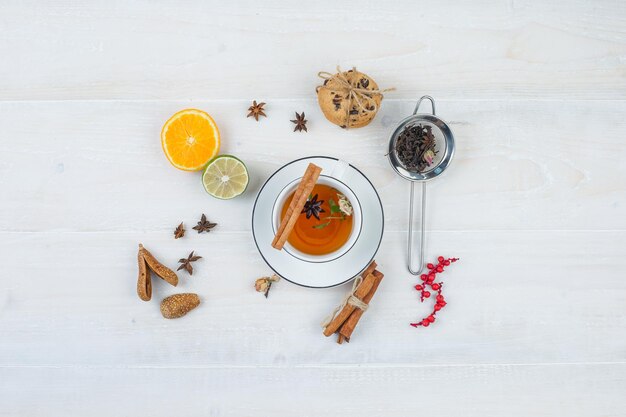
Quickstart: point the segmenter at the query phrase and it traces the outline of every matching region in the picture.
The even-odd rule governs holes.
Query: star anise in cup
[[[208,221],[205,214],[202,214],[201,219],[193,229],[197,231],[199,233],[208,232],[212,229],[218,224],[216,223],[212,223]]]
[[[318,220],[320,220],[319,214],[326,212],[321,206],[324,202],[324,200],[318,200],[318,194],[314,195],[307,200],[301,213],[302,214],[306,214],[306,218],[309,220],[312,215]]]
[[[305,118],[305,113],[300,114],[296,112],[296,119],[290,121],[296,125],[294,129],[294,132],[299,131],[303,131],[307,132],[308,131],[306,125],[307,121]]]
[[[248,109],[249,113],[246,117],[254,117],[257,122],[259,120],[259,116],[262,116],[267,117],[267,116],[264,112],[263,106],[267,103],[262,102],[257,104],[256,100],[255,99],[252,104]]]
[[[177,270],[185,269],[191,276],[193,273],[193,266],[190,264],[202,258],[201,256],[194,255],[194,251],[192,251],[187,258],[182,258],[177,262],[181,263]]]

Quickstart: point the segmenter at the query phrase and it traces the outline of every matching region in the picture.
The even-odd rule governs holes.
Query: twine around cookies
[[[378,111],[384,92],[396,90],[395,88],[379,89],[375,81],[367,75],[358,71],[353,67],[350,71],[343,72],[338,65],[336,74],[323,71],[318,72],[318,77],[326,81],[316,88],[319,105],[327,119],[343,128],[362,127],[370,123]]]
[[[354,295],[359,286],[363,281],[363,277],[359,276],[354,280],[351,291],[347,293],[343,300],[341,304],[339,305],[322,321],[321,326],[324,329],[326,329],[340,311],[342,311],[346,305],[351,305],[361,310],[366,311],[369,305]]]

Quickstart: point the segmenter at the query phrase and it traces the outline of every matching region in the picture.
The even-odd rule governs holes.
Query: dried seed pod
[[[139,244],[140,250],[149,268],[158,276],[173,286],[177,286],[178,282],[178,278],[175,272],[168,268],[157,260],[142,244]]]
[[[150,301],[152,293],[151,278],[146,261],[141,250],[139,250],[137,255],[138,261],[138,270],[137,293],[140,299],[144,301]]]
[[[179,318],[185,315],[190,311],[197,307],[200,303],[200,300],[197,294],[193,293],[180,293],[182,294],[177,294],[167,297],[162,301],[160,306],[161,312],[164,318],[171,319]]]

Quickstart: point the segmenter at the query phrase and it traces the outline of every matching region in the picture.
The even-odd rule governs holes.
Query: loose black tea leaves
[[[400,134],[396,143],[395,150],[400,161],[407,170],[415,172],[424,172],[432,165],[434,158],[438,151],[435,150],[435,138],[432,132],[431,126],[424,126],[417,124],[418,125],[407,126]]]

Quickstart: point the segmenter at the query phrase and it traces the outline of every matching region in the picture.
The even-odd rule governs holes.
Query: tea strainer
[[[398,175],[411,182],[409,210],[409,221],[407,267],[410,273],[414,275],[420,274],[424,266],[425,217],[426,197],[426,182],[440,176],[450,164],[455,151],[454,137],[451,130],[446,123],[435,115],[435,102],[431,96],[425,95],[419,99],[412,115],[402,120],[390,136],[388,157],[391,165]],[[422,172],[409,171],[399,159],[396,149],[396,144],[401,133],[407,128],[415,125],[430,126],[435,139],[435,157],[428,169]],[[419,263],[417,269],[412,269],[414,208],[415,190],[417,182],[420,186],[421,202]],[[431,101],[432,114],[418,112],[420,105],[424,99]]]

